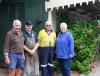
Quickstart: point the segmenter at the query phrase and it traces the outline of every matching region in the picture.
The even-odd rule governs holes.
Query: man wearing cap
[[[39,32],[38,39],[39,43],[40,55],[40,62],[41,76],[53,76],[53,65],[54,67],[53,60],[54,50],[56,38],[56,33],[53,31],[51,22],[50,21],[46,21],[45,24],[45,29],[44,29]]]
[[[23,69],[24,63],[24,50],[23,52],[24,46],[24,38],[22,32],[20,31],[21,27],[21,23],[20,20],[14,20],[13,23],[13,27],[7,34],[5,40],[4,46],[4,50],[3,55],[4,53],[5,63],[6,63],[8,68],[9,68],[9,71],[8,76],[21,76],[22,69],[21,71],[22,67]]]
[[[37,51],[36,51],[38,47],[38,42],[36,33],[32,31],[32,27],[33,27],[32,21],[29,20],[25,22],[25,31],[23,32],[25,40],[24,43],[26,47],[25,52],[25,64],[23,74],[23,76],[39,76],[39,63],[38,58]]]

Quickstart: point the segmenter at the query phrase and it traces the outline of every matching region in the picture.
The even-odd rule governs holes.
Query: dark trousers
[[[58,60],[60,65],[60,69],[62,73],[62,76],[72,76],[70,75],[71,71],[71,59],[61,59],[59,58]]]
[[[41,76],[53,76],[53,67],[51,66],[47,66],[45,67],[41,67]]]
[[[53,76],[53,60],[54,52],[54,48],[52,47],[44,47],[42,48],[41,46],[40,51],[40,64],[41,76]]]

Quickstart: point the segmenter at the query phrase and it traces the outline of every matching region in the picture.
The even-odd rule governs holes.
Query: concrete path
[[[82,74],[79,76],[100,76],[100,61],[96,62],[95,68],[92,68],[91,72],[87,75]]]
[[[98,62],[97,63],[96,68],[92,69],[92,73],[91,71],[88,76],[100,76],[100,61]]]
[[[92,72],[87,76],[100,76],[100,67],[96,69],[96,70]]]
[[[8,72],[7,69],[3,68],[0,68],[0,76],[8,76],[7,73]]]

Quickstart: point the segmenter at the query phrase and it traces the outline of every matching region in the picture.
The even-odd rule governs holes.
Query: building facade
[[[77,20],[82,20],[82,21],[89,18],[86,17],[95,16],[99,16],[100,14],[100,4],[99,0],[0,0],[0,27],[1,25],[0,30],[0,61],[3,61],[1,60],[3,57],[2,53],[3,49],[3,45],[6,33],[12,28],[12,25],[13,19],[20,19],[22,23],[22,27],[24,27],[24,21],[29,19],[32,20],[34,26],[33,27],[33,31],[34,29],[37,33],[44,25],[44,23],[46,20],[50,20],[52,22],[54,29],[56,29],[58,24],[57,24],[59,20],[57,17],[59,14],[63,15],[63,12],[70,14],[70,16],[73,22],[73,18],[75,20],[79,19]],[[83,20],[79,18],[81,18],[82,16]],[[76,17],[79,16],[78,18]]]
[[[12,23],[14,19],[20,19],[22,23],[22,28],[24,28],[24,24],[25,20],[32,20],[34,27],[33,25],[33,30],[35,30],[37,32],[42,28],[44,23],[47,19],[47,14],[45,10],[45,1],[43,0],[0,0],[0,61],[2,61],[3,55],[2,53],[3,49],[3,45],[5,38],[6,34],[12,27]]]
[[[58,24],[56,23],[60,23],[57,21],[59,21],[57,16],[60,14],[62,15],[66,13],[69,13],[66,15],[70,15],[69,16],[72,21],[83,21],[83,22],[87,20],[87,21],[92,19],[90,18],[92,17],[93,19],[94,15],[95,17],[99,17],[100,15],[100,0],[66,0],[68,1],[64,0],[48,0],[50,1],[45,1],[45,11],[48,12],[48,18],[52,23],[54,25],[54,29],[55,27],[56,29]]]

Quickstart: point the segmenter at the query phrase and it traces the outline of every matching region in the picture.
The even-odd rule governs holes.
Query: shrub
[[[72,60],[72,70],[75,70],[80,72],[81,73],[87,73],[91,70],[90,69],[89,65],[95,60],[96,56],[96,42],[98,37],[97,33],[98,35],[98,29],[95,27],[98,25],[97,21],[92,21],[88,23],[77,23],[69,25],[70,30],[68,31],[71,31],[73,35],[75,42],[75,55],[73,59]],[[56,64],[55,68],[57,71],[57,69],[59,70],[58,66],[59,67],[57,60],[56,59],[55,66]]]
[[[90,70],[89,65],[95,60],[96,56],[96,43],[98,36],[99,32],[100,33],[98,29],[99,27],[100,29],[100,26],[98,27],[97,28],[98,24],[97,20],[86,22],[87,23],[78,22],[72,23],[74,22],[70,22],[69,16],[67,15],[69,15],[67,11],[67,13],[65,12],[60,12],[62,13],[58,13],[58,19],[59,19],[58,23],[62,22],[62,21],[67,23],[68,25],[69,31],[71,31],[73,35],[75,42],[75,55],[72,61],[72,70],[74,70],[78,71],[82,73],[88,73]],[[97,40],[100,41],[100,39]],[[100,46],[99,44],[98,48]],[[58,67],[58,65],[55,66]]]
[[[75,57],[73,59],[72,64],[72,68],[73,70],[77,70],[82,73],[88,73],[90,70],[89,65],[95,60],[96,54],[96,45],[95,47],[96,43],[96,42],[98,30],[96,29],[97,23],[96,21],[91,21],[93,22],[90,22],[86,24],[79,24],[81,23],[75,24],[71,27],[70,26],[71,30],[70,31],[72,32],[74,37],[75,43]]]

